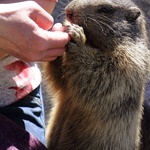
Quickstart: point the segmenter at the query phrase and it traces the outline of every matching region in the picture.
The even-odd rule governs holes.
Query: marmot
[[[143,13],[141,11],[133,2],[126,0],[73,0],[66,8],[66,17],[69,22],[65,23],[68,32],[72,38],[71,42],[67,46],[67,50],[65,54],[54,61],[47,63],[44,69],[46,73],[49,92],[51,93],[54,106],[52,110],[47,129],[47,135],[48,149],[51,150],[139,150],[140,127],[140,123],[142,112],[142,108],[144,89],[147,76],[149,69],[149,52],[147,46],[147,38]]]

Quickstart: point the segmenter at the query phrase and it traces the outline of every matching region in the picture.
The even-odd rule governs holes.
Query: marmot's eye
[[[101,8],[96,11],[99,13],[113,13],[114,11],[113,7],[109,6],[102,6]]]

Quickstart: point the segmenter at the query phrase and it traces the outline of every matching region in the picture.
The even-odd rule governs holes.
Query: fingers
[[[43,56],[43,57],[47,58],[46,57],[48,58],[49,57],[56,57],[60,56],[65,52],[65,48],[60,48],[56,49],[50,49],[46,51],[45,52]]]
[[[47,13],[42,11],[43,12],[38,12],[38,13],[34,21],[35,21],[36,24],[41,28],[45,30],[49,30],[53,25],[54,20],[52,16]]]
[[[45,30],[49,30],[53,25],[54,21],[53,17],[41,7],[40,6],[36,4],[35,8],[37,8],[35,10],[31,12],[30,17],[39,27]]]
[[[59,31],[57,31],[49,33],[47,39],[48,37],[49,42],[48,43],[47,42],[48,46],[55,48],[60,47],[65,47],[65,46],[68,42],[70,39],[70,35],[67,33]]]
[[[56,57],[62,56],[65,51],[65,48],[58,48],[56,49],[43,50],[43,51],[37,53],[36,51],[34,54],[34,56],[32,52],[26,56],[27,55],[21,55],[20,59],[21,57],[21,61],[22,60],[26,62],[33,62],[40,61],[38,62],[42,61],[40,62],[45,61],[52,61],[56,59],[58,58]],[[15,56],[17,57],[17,56],[21,54],[16,54]]]
[[[34,32],[35,37],[33,39],[32,37],[32,42],[34,46],[36,45],[41,49],[52,49],[50,48],[54,49],[66,47],[64,46],[69,42],[70,38],[70,35],[68,33],[59,31],[55,31],[55,32],[43,30],[41,28],[37,28]]]
[[[70,38],[69,34],[65,32],[59,31],[53,31],[55,32],[43,30],[41,28],[37,28],[34,39],[33,37],[32,39],[32,43],[31,47],[36,50],[34,52],[38,54],[41,57],[36,59],[39,61],[50,61],[55,59],[59,56],[63,55],[63,54],[65,51],[65,47],[68,42],[69,42]],[[34,48],[32,47],[33,45],[34,47]],[[35,59],[34,61],[36,61]],[[61,29],[61,26],[60,27]]]
[[[65,48],[60,48],[56,49],[50,49],[46,51],[43,52],[40,56],[41,56],[40,61],[52,61],[56,59],[57,59],[58,56],[62,56],[65,51]]]
[[[43,38],[42,45],[46,44],[44,45],[46,46],[45,48],[49,49],[50,47],[53,48],[59,48],[63,47],[67,44],[70,39],[70,37],[68,33],[64,32],[64,28],[61,23],[58,23],[54,25],[54,26],[53,25],[53,23],[54,21],[52,16],[50,15],[45,11],[38,11],[38,12],[33,14],[32,16],[33,22],[34,22],[39,26],[34,31],[37,36],[38,37],[36,38],[41,37],[42,40]],[[52,26],[54,27],[52,29],[51,31],[46,31],[52,27]],[[39,27],[41,28],[38,28]]]

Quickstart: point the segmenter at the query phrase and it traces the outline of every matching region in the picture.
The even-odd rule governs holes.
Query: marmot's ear
[[[139,8],[135,7],[131,7],[128,11],[126,15],[127,22],[128,21],[133,22],[141,15],[141,12]]]

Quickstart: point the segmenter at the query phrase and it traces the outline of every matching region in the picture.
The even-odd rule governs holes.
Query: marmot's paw
[[[83,46],[85,44],[86,38],[84,33],[83,28],[75,24],[72,24],[70,27],[69,25],[68,32],[71,36],[73,44],[74,43],[78,46]]]
[[[75,46],[80,47],[84,45],[86,40],[86,39],[83,28],[75,24],[68,23],[64,24],[66,25],[66,33],[67,31],[70,35],[72,39],[71,40],[72,44],[74,44],[74,46],[77,45]]]

